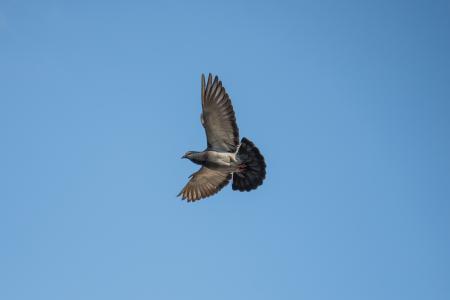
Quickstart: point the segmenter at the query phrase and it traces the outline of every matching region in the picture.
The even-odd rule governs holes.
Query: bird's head
[[[202,164],[203,160],[202,155],[201,157],[200,152],[196,151],[189,151],[185,153],[186,154],[182,156],[182,158],[186,158],[193,162],[194,163],[198,164]]]
[[[189,151],[185,153],[182,157],[183,160],[183,158],[192,159],[193,153],[195,152],[191,151]]]

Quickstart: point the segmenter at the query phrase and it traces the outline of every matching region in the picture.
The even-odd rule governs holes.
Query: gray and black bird
[[[205,129],[207,141],[207,149],[201,152],[195,151],[189,151],[182,157],[202,166],[199,170],[190,176],[190,180],[178,195],[190,202],[208,197],[218,192],[232,180],[232,190],[249,191],[255,189],[262,184],[266,174],[266,163],[258,148],[250,140],[244,137],[239,143],[239,133],[233,108],[230,98],[216,75],[213,81],[210,73],[205,84],[205,77],[202,73],[201,82],[201,98],[202,106],[201,123]]]

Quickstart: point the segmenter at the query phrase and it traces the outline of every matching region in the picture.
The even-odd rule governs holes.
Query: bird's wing
[[[206,133],[207,139],[207,149],[222,152],[235,152],[239,143],[239,131],[236,122],[235,115],[231,101],[223,86],[221,81],[219,81],[217,75],[212,82],[212,75],[209,74],[207,82],[205,86],[205,77],[202,73],[201,95],[202,101],[202,110],[201,121]]]
[[[181,195],[183,200],[187,199],[188,202],[192,202],[213,195],[222,189],[228,183],[231,178],[231,173],[226,173],[219,171],[213,170],[203,166],[200,170],[191,175],[191,179],[177,196]]]

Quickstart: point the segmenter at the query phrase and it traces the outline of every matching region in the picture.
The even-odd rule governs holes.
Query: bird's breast
[[[221,167],[229,167],[233,166],[236,161],[235,154],[235,153],[222,152],[212,151],[207,151],[207,162],[209,165]]]

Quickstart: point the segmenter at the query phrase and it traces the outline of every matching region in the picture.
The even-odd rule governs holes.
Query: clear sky
[[[121,1],[1,1],[0,13],[0,300],[179,299],[187,300],[288,299],[377,299],[450,299],[450,5],[448,1],[204,1]],[[219,75],[233,101],[241,134],[254,141],[266,158],[268,174],[263,186],[250,193],[232,192],[230,185],[214,197],[190,205],[175,197],[197,166],[179,158],[188,150],[203,150],[206,143],[200,120],[200,74],[211,72]]]

